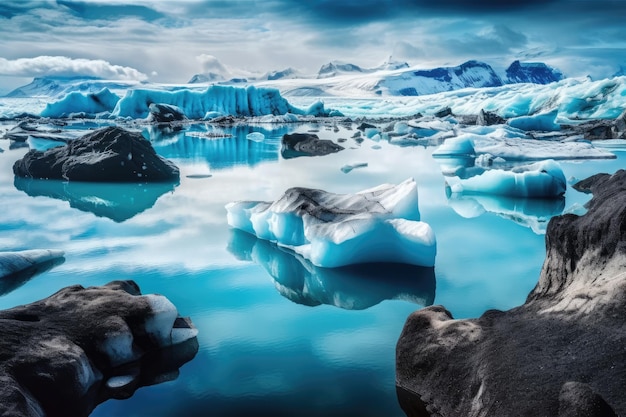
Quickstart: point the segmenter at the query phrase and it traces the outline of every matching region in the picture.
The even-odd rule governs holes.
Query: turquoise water
[[[159,293],[168,297],[199,328],[199,351],[174,380],[139,389],[129,400],[110,400],[97,407],[92,416],[239,416],[249,414],[264,416],[404,416],[396,401],[394,364],[395,344],[408,314],[431,303],[443,304],[457,317],[475,317],[490,308],[507,309],[523,303],[538,277],[545,254],[543,230],[550,216],[566,211],[578,211],[589,197],[569,189],[564,200],[546,201],[448,196],[439,165],[427,147],[399,147],[380,142],[354,140],[352,126],[317,125],[267,126],[218,129],[201,125],[164,137],[153,131],[145,131],[160,154],[174,161],[181,169],[180,184],[155,185],[70,184],[61,182],[15,180],[10,166],[27,151],[23,148],[11,149],[8,140],[0,141],[0,245],[3,250],[57,248],[66,251],[65,262],[0,297],[0,309],[39,300],[70,284],[100,285],[116,279],[135,279],[144,293]],[[228,228],[224,204],[243,199],[274,200],[291,186],[315,187],[339,193],[354,192],[387,182],[398,183],[410,176],[418,181],[421,217],[433,227],[439,248],[434,270],[388,265],[362,269],[323,270],[301,261],[270,244]],[[280,138],[285,132],[317,130],[320,138],[342,140],[345,150],[329,156],[285,159],[280,156]],[[567,178],[582,178],[597,172],[612,172],[624,166],[624,153],[618,153],[618,159],[561,163]],[[248,141],[244,136],[256,130],[266,134],[263,142]],[[345,164],[368,163],[345,174],[341,169]]]

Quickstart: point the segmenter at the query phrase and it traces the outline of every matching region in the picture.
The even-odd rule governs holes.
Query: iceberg
[[[112,112],[120,98],[119,96],[105,88],[96,93],[89,93],[85,94],[75,91],[69,93],[59,100],[54,102],[48,103],[41,113],[41,117],[58,118],[67,118],[76,115],[80,115],[84,117],[95,117],[100,114]]]
[[[566,190],[566,179],[560,166],[554,160],[547,160],[526,165],[518,166],[509,170],[499,169],[491,169],[485,170],[478,167],[469,168],[460,168],[455,175],[446,176],[446,181],[453,193],[483,193],[514,197],[547,198],[562,196]]]
[[[571,140],[567,137],[562,140],[536,139],[527,138],[525,132],[509,127],[491,127],[481,126],[473,129],[469,128],[467,133],[447,139],[432,153],[433,157],[440,158],[478,156],[484,154],[489,154],[494,158],[501,158],[507,161],[530,161],[550,159],[560,160],[571,159],[612,159],[616,158],[615,154],[605,149],[598,148],[586,141]]]
[[[288,189],[281,198],[273,202],[253,201],[232,202],[226,205],[228,225],[255,235],[259,238],[275,242],[301,255],[319,267],[337,267],[354,264],[377,262],[393,262],[424,266],[434,266],[436,251],[435,234],[427,223],[420,221],[417,186],[412,177],[397,185],[385,184],[353,194],[335,194],[320,190],[299,187]]]
[[[167,104],[180,108],[188,119],[202,119],[208,114],[244,116],[282,115],[287,113],[306,114],[306,112],[291,105],[286,99],[282,97],[277,89],[271,88],[260,88],[249,86],[245,88],[219,85],[212,85],[203,91],[199,91],[188,89],[183,89],[176,91],[165,91],[146,89],[138,89],[128,90],[123,98],[118,101],[111,115],[121,118],[141,119],[148,117],[150,104],[155,103]],[[318,106],[314,110],[319,111]]]

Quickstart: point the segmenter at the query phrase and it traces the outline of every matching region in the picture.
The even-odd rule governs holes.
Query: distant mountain
[[[302,78],[300,72],[290,67],[280,71],[271,71],[266,75],[265,79],[270,80],[289,79],[293,79]]]
[[[485,63],[473,60],[454,67],[441,67],[425,70],[406,70],[384,77],[377,85],[377,91],[384,92],[390,95],[406,95],[411,96],[431,94],[471,87],[479,88],[501,86],[503,82],[491,66]]]
[[[506,78],[505,82],[508,84],[521,83],[548,84],[562,80],[564,76],[559,70],[540,62],[522,63],[516,60],[506,69]]]
[[[96,93],[107,87],[110,91],[121,91],[140,84],[138,81],[105,80],[93,77],[36,77],[31,83],[17,88],[7,94],[6,97],[16,98],[35,97],[62,97],[70,92],[75,91],[83,93]]]
[[[188,81],[188,84],[205,83],[224,81],[225,77],[221,74],[212,72],[196,74]]]
[[[342,74],[353,73],[362,73],[365,71],[360,67],[350,63],[346,63],[339,61],[333,61],[323,65],[318,72],[317,79],[333,77]]]
[[[397,61],[393,60],[391,56],[390,57],[378,67],[371,69],[374,71],[379,71],[383,70],[387,71],[392,70],[398,70],[408,68],[410,67],[408,63],[403,61]]]

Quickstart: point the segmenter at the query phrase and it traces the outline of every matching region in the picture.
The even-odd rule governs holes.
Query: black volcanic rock
[[[397,344],[396,355],[396,381],[400,403],[409,416],[490,416],[525,417],[605,416],[626,415],[626,328],[623,321],[626,308],[626,171],[621,170],[613,175],[599,174],[585,181],[579,188],[593,192],[593,199],[587,204],[588,212],[583,216],[568,214],[552,218],[548,226],[546,236],[547,255],[538,283],[522,306],[507,311],[489,310],[477,319],[457,320],[442,306],[433,306],[414,313],[409,317]]]
[[[106,127],[69,142],[67,146],[53,148],[43,152],[35,150],[31,150],[21,159],[15,162],[13,169],[15,175],[27,178],[50,179],[61,179],[73,181],[102,182],[154,182],[177,181],[179,177],[179,170],[175,165],[156,154],[150,142],[139,133],[133,132],[117,127]]]
[[[194,357],[198,348],[195,330],[188,319],[180,318],[175,307],[163,296],[150,295],[142,296],[138,287],[133,281],[114,281],[104,286],[84,288],[78,285],[67,287],[45,299],[0,312],[0,326],[3,334],[0,340],[0,415],[15,417],[59,417],[64,416],[87,417],[96,405],[110,398],[128,398],[139,387],[169,380],[176,377],[180,366]]]
[[[187,120],[186,116],[180,108],[176,106],[168,104],[162,103],[153,103],[149,105],[149,112],[148,121],[156,123],[167,123]]]
[[[497,113],[492,112],[481,109],[476,120],[476,125],[484,126],[488,126],[502,124],[506,123],[506,120],[498,115]]]
[[[293,134],[285,134],[282,139],[281,155],[287,159],[302,156],[321,156],[339,152],[345,148],[330,140],[320,139],[316,134],[302,133],[295,133]]]

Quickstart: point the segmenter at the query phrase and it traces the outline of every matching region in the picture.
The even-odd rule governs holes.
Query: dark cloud
[[[87,20],[112,20],[131,17],[141,19],[150,22],[166,18],[166,15],[158,11],[148,7],[139,5],[115,5],[94,3],[71,1],[66,1],[58,0],[57,4],[70,10],[74,16]]]

